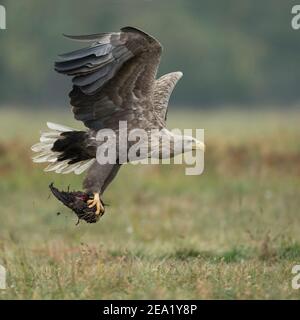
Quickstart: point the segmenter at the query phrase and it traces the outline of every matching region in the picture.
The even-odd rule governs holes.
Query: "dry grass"
[[[75,226],[76,218],[50,195],[48,184],[53,181],[60,187],[80,188],[82,177],[56,175],[43,173],[42,167],[31,164],[29,147],[38,137],[38,129],[43,127],[43,122],[50,120],[73,126],[68,114],[39,114],[10,112],[6,110],[1,112],[0,122],[3,134],[0,139],[0,198],[1,202],[0,247],[0,262],[8,269],[8,289],[0,293],[2,299],[52,299],[167,298],[199,299],[214,298],[244,299],[299,298],[299,292],[291,288],[291,269],[294,264],[300,264],[300,196],[300,131],[297,121],[300,113],[254,112],[249,114],[233,112],[216,113],[194,112],[186,113],[170,112],[170,127],[205,128],[207,149],[205,163],[206,167],[203,176],[185,176],[183,166],[124,166],[118,177],[105,194],[105,201],[110,204],[104,217],[95,225],[82,224]]]

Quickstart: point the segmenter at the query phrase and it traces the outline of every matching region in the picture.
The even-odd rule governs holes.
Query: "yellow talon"
[[[88,207],[91,208],[95,206],[96,206],[96,215],[99,215],[100,213],[104,213],[104,208],[101,202],[99,193],[94,193],[94,198],[90,200],[87,201]]]

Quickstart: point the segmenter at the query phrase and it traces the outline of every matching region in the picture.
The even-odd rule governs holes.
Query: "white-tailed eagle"
[[[78,175],[88,169],[83,185],[87,193],[93,195],[92,199],[88,200],[88,206],[95,209],[96,215],[101,215],[104,211],[103,203],[100,198],[104,191],[116,175],[122,163],[108,164],[99,164],[96,159],[97,148],[99,144],[95,138],[99,130],[108,128],[114,130],[118,134],[119,121],[127,121],[128,130],[137,129],[144,129],[149,132],[153,129],[159,129],[162,135],[166,135],[175,140],[183,140],[187,147],[184,151],[195,149],[204,149],[203,143],[189,136],[178,136],[171,133],[166,127],[166,120],[168,103],[171,93],[177,82],[182,76],[182,72],[173,72],[156,79],[157,70],[159,65],[162,51],[162,46],[156,39],[142,31],[132,27],[125,27],[119,32],[80,36],[66,36],[74,40],[87,43],[87,47],[61,55],[59,61],[55,63],[55,71],[72,77],[73,88],[69,95],[75,119],[82,121],[87,128],[87,131],[78,131],[58,124],[48,123],[50,131],[42,133],[39,143],[33,146],[31,150],[40,153],[32,159],[36,162],[50,162],[45,171],[53,171],[63,174],[73,172]],[[183,150],[171,150],[171,156],[183,152]]]

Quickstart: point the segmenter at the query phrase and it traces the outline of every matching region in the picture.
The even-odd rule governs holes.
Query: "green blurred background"
[[[68,102],[66,94],[70,87],[70,81],[53,71],[53,61],[57,58],[57,54],[76,47],[76,44],[62,37],[62,33],[71,34],[85,34],[119,30],[123,26],[129,25],[139,27],[158,38],[164,46],[164,53],[159,74],[179,70],[184,71],[184,77],[175,93],[174,104],[206,108],[228,105],[237,105],[241,107],[249,105],[281,105],[285,107],[297,104],[300,96],[299,86],[300,74],[299,62],[300,54],[300,31],[293,30],[291,26],[291,8],[298,1],[280,0],[210,0],[114,0],[14,1],[1,0],[1,4],[5,5],[7,12],[7,30],[0,32],[1,51],[0,56],[0,79],[1,97],[0,104],[29,105],[40,108],[49,105],[60,105]]]

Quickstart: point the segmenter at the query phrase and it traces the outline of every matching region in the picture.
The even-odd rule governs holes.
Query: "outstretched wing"
[[[155,81],[154,94],[153,102],[154,108],[157,113],[161,119],[165,122],[167,118],[168,103],[172,92],[177,83],[182,76],[182,72],[173,72],[162,76],[158,79]]]
[[[75,119],[83,121],[87,127],[96,130],[103,128],[117,129],[119,120],[127,120],[128,128],[150,128],[160,126],[160,122],[156,119],[153,104],[153,92],[156,74],[160,60],[162,48],[159,42],[149,35],[140,30],[130,27],[124,27],[117,33],[108,33],[84,36],[68,36],[69,38],[80,41],[92,42],[91,46],[62,55],[60,61],[55,63],[55,68],[58,72],[72,76],[73,89],[70,93],[71,102]]]

